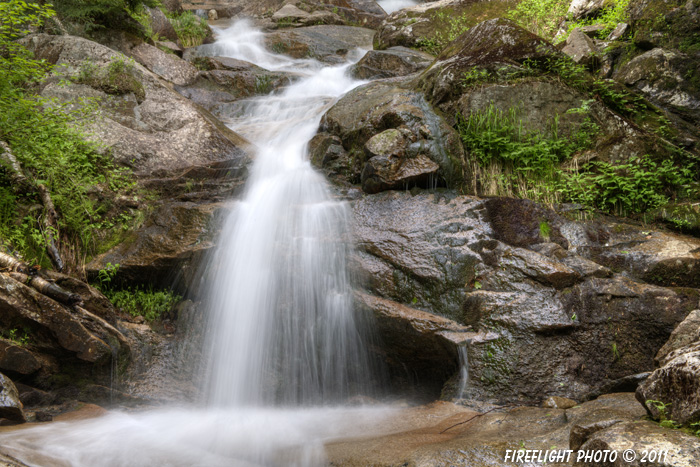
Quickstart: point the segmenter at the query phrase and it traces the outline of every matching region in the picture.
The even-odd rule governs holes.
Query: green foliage
[[[433,37],[427,38],[420,38],[417,42],[417,47],[433,55],[438,55],[443,48],[450,42],[454,40],[474,25],[474,20],[470,14],[466,12],[460,15],[453,15],[450,11],[440,10],[432,14],[430,21],[436,23],[436,31]]]
[[[654,161],[649,155],[641,157],[633,157],[627,163],[613,164],[602,162],[593,162],[586,165],[577,173],[567,173],[562,180],[559,188],[564,199],[600,209],[604,211],[623,215],[645,212],[666,204],[673,195],[685,196],[689,194],[687,190],[692,186],[695,169],[694,164],[688,164],[680,168],[675,166],[672,160],[666,159],[659,163]]]
[[[143,316],[146,321],[151,322],[160,318],[162,314],[169,312],[175,304],[181,300],[180,296],[174,294],[170,291],[164,290],[157,291],[150,287],[146,288],[136,287],[127,287],[123,288],[117,287],[114,281],[119,269],[120,265],[118,264],[107,263],[104,268],[98,271],[97,281],[94,285],[104,293],[115,306],[128,313],[134,316]]]
[[[540,222],[539,227],[540,235],[545,241],[549,241],[551,233],[551,228],[549,224],[546,220],[544,220]]]
[[[125,20],[129,19],[135,12],[141,12],[144,6],[154,7],[158,5],[158,0],[53,0],[54,7],[59,16],[63,19],[82,26],[88,31],[105,27],[128,27]]]
[[[604,27],[598,34],[599,39],[607,37],[618,24],[622,22],[628,22],[628,13],[627,9],[630,0],[609,0],[605,5],[601,12],[594,18],[573,22],[569,25],[568,30],[569,34],[574,28],[592,25],[603,25]],[[565,39],[566,37],[561,38]]]
[[[74,82],[87,85],[113,95],[121,95],[133,93],[139,102],[145,100],[145,91],[142,84],[134,75],[134,63],[133,59],[124,59],[120,57],[112,60],[106,68],[100,68],[88,60],[83,61],[77,74],[73,79]]]
[[[474,112],[466,119],[458,114],[456,127],[466,150],[476,162],[474,171],[480,182],[479,194],[521,197],[547,203],[573,202],[581,204],[590,210],[596,209],[622,215],[641,214],[664,205],[672,199],[697,196],[697,164],[691,160],[685,160],[680,164],[671,158],[659,161],[648,155],[617,164],[598,161],[587,163],[583,167],[563,169],[575,154],[591,147],[594,135],[598,132],[598,126],[587,117],[577,128],[570,128],[568,136],[560,134],[556,116],[548,132],[526,131],[516,107],[504,112],[491,106],[484,111]],[[580,108],[570,109],[570,113],[587,113],[591,101],[584,101]],[[540,225],[542,237],[547,238],[546,226]]]
[[[114,305],[133,316],[143,316],[146,321],[151,322],[158,319],[165,313],[169,312],[177,302],[181,301],[181,297],[174,294],[170,291],[156,291],[149,287],[144,289],[139,287],[134,288],[128,288],[117,290],[109,289],[104,293]]]
[[[566,0],[523,0],[507,13],[507,17],[517,23],[524,28],[537,35],[550,40],[554,38],[559,29],[560,24],[565,20],[570,1]]]
[[[191,12],[187,11],[181,15],[171,19],[171,23],[176,32],[181,43],[185,47],[193,47],[201,45],[209,33],[209,29],[207,21]]]
[[[62,104],[35,96],[30,91],[29,86],[39,81],[49,69],[45,62],[34,60],[29,52],[14,40],[31,28],[39,27],[42,21],[54,13],[48,8],[18,1],[0,3],[0,47],[4,52],[0,57],[0,140],[7,142],[27,178],[35,185],[42,184],[48,189],[58,214],[58,232],[52,232],[69,256],[68,261],[75,266],[94,250],[96,233],[112,222],[106,218],[111,208],[109,200],[116,192],[125,193],[133,189],[134,183],[128,170],[115,168],[109,157],[95,144],[86,141],[80,130],[83,122],[95,118],[95,108],[89,101],[76,104]],[[18,192],[11,182],[12,169],[0,166],[0,243],[12,249],[26,260],[49,266],[45,256],[45,234],[43,230],[41,202],[36,192],[31,190]],[[92,194],[96,189],[103,195],[98,198]]]
[[[12,342],[17,345],[22,346],[27,346],[31,341],[29,328],[24,328],[20,331],[18,328],[14,328],[2,332],[2,337]]]
[[[272,89],[273,85],[272,76],[270,75],[262,75],[256,77],[255,88],[255,94],[268,94]]]

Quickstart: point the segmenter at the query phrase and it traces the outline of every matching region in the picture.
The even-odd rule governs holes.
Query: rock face
[[[353,182],[362,181],[363,189],[372,193],[388,189],[414,185],[429,186],[425,182],[453,184],[462,179],[463,151],[455,131],[438,116],[420,94],[406,89],[400,81],[377,81],[355,89],[346,95],[324,115],[321,124],[321,131],[340,137],[343,147],[351,156],[345,173]]]
[[[297,76],[287,73],[269,71],[248,62],[224,57],[195,56],[192,60],[205,70],[199,72],[194,81],[182,86],[174,87],[178,92],[224,121],[227,119],[228,110],[234,102],[242,98],[269,93],[293,82]],[[207,45],[199,48],[200,53],[207,51]]]
[[[465,29],[471,27],[480,22],[498,17],[503,16],[512,5],[508,2],[501,2],[470,0],[437,0],[439,1],[422,2],[415,6],[396,11],[383,20],[378,29],[376,48],[383,49],[394,46],[419,47],[434,49],[439,43],[446,40],[454,27],[453,22],[457,23]],[[437,50],[432,53],[440,52]]]
[[[653,358],[676,326],[696,307],[699,292],[695,289],[669,288],[636,282],[595,261],[588,253],[603,242],[620,249],[629,247],[615,241],[615,226],[575,223],[526,201],[493,199],[486,201],[446,193],[409,195],[398,191],[363,197],[353,203],[358,250],[355,265],[370,294],[415,309],[439,314],[485,337],[478,339],[466,337],[470,377],[466,397],[495,401],[536,400],[544,396],[559,396],[579,400],[614,388],[633,390],[639,380],[630,376],[654,369]],[[540,225],[543,221],[551,227],[544,238]],[[651,234],[646,247],[651,249],[656,232]]]
[[[557,57],[560,53],[546,41],[505,19],[494,19],[480,23],[463,34],[446,47],[427,71],[422,74],[418,84],[430,102],[438,106],[460,94],[462,75],[477,66],[495,70],[501,67],[509,67],[515,64],[521,64],[526,60],[540,61],[550,57]]]
[[[125,66],[125,72],[131,79],[133,92],[111,95],[87,85],[74,83],[66,86],[48,83],[41,95],[71,102],[76,96],[93,97],[103,102],[104,117],[91,128],[95,139],[110,149],[116,161],[134,168],[137,173],[148,173],[156,169],[175,169],[224,160],[239,160],[246,157],[242,148],[248,143],[166,86],[154,75],[139,64]],[[64,73],[71,77],[76,77],[83,60],[88,59],[99,69],[106,69],[116,62],[129,62],[126,57],[96,43],[80,38],[69,36],[34,35],[23,39],[24,44],[39,58],[47,59],[51,63],[67,66]]]
[[[656,104],[692,119],[700,119],[700,82],[698,82],[697,71],[700,67],[700,60],[679,52],[659,48],[655,48],[636,57],[624,65],[615,73],[614,78],[629,86],[637,88]]]
[[[370,50],[352,69],[351,74],[358,79],[371,79],[386,78],[409,75],[427,68],[434,59],[432,55],[403,47],[392,47],[388,49],[378,51]]]
[[[0,419],[5,419],[15,423],[21,423],[25,422],[25,419],[23,411],[23,406],[19,399],[19,395],[17,389],[13,383],[8,377],[1,373],[0,374]]]
[[[636,394],[637,398],[647,409],[654,419],[671,420],[679,424],[684,425],[700,421],[700,310],[694,310],[674,331],[669,340],[656,355],[660,365],[638,389]]]
[[[566,41],[566,45],[561,51],[570,56],[575,62],[583,65],[590,66],[594,59],[594,55],[599,51],[592,39],[579,28],[575,28],[570,34]]]
[[[265,43],[267,48],[276,53],[286,54],[295,58],[314,58],[327,63],[343,63],[347,55],[356,48],[371,49],[374,31],[370,29],[347,26],[319,25],[287,30],[279,30],[265,36]]]

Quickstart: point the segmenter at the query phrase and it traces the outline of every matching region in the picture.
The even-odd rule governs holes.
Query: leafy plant
[[[507,17],[531,32],[547,39],[553,39],[558,31],[560,24],[564,21],[570,2],[566,0],[523,0],[507,13]]]
[[[142,316],[146,321],[151,322],[158,319],[165,313],[169,312],[177,302],[181,301],[181,297],[174,294],[170,291],[164,290],[155,290],[150,287],[144,288],[137,287],[117,290],[108,289],[105,294],[115,306],[134,316]]]
[[[209,29],[207,21],[191,12],[188,11],[170,20],[176,32],[181,43],[185,47],[193,47],[201,45],[209,33]]]
[[[20,346],[25,346],[29,344],[31,340],[28,328],[24,328],[20,331],[17,327],[4,332],[2,336]]]

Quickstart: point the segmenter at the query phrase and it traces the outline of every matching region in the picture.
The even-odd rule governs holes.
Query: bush
[[[107,27],[119,29],[123,28],[127,29],[131,29],[128,23],[131,17],[133,12],[139,11],[143,6],[155,7],[159,4],[157,0],[53,0],[54,7],[59,16],[65,20],[78,24],[83,27],[88,31],[100,28]]]
[[[209,33],[209,27],[206,20],[188,11],[177,17],[170,20],[176,32],[181,43],[185,47],[193,47],[201,45]]]

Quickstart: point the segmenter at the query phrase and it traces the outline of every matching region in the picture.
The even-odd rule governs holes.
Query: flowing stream
[[[388,14],[390,14],[395,11],[405,8],[411,7],[421,3],[417,0],[381,0],[377,2]]]
[[[316,132],[322,114],[337,98],[362,82],[346,77],[348,65],[328,67],[312,60],[295,60],[269,53],[261,46],[262,33],[242,21],[218,33],[218,42],[210,46],[208,53],[250,61],[268,69],[293,73],[298,79],[281,92],[237,103],[238,114],[231,117],[230,126],[256,144],[258,148],[244,195],[233,206],[209,270],[213,279],[207,306],[209,315],[203,407],[161,409],[134,414],[117,412],[91,420],[48,424],[1,436],[2,449],[30,465],[86,467],[103,466],[312,466],[325,464],[323,443],[335,437],[367,434],[388,409],[380,408],[353,408],[342,405],[355,395],[366,395],[371,389],[371,370],[364,340],[368,337],[352,311],[352,290],[345,261],[352,241],[349,237],[349,209],[344,202],[332,199],[324,179],[313,170],[306,156],[307,143]]]

